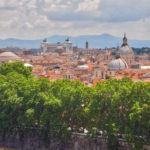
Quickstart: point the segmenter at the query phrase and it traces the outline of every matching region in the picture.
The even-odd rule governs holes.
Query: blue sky
[[[122,36],[125,31],[130,39],[150,39],[150,0],[19,0],[0,0],[0,28],[1,38],[16,37],[14,38],[30,39],[41,38],[53,35],[70,35],[74,36],[83,35],[87,35],[107,33],[111,34],[115,36]]]

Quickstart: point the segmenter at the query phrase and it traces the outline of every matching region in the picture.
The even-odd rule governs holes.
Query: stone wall
[[[87,135],[77,133],[72,135],[72,139],[67,141],[68,142],[61,141],[61,142],[53,138],[49,141],[49,144],[44,142],[45,141],[41,140],[41,137],[36,134],[24,134],[24,137],[20,138],[19,134],[17,133],[15,133],[11,135],[6,135],[5,138],[0,137],[0,146],[4,147],[15,148],[18,150],[106,150],[108,149],[106,141],[102,138],[100,137],[93,141],[94,140],[92,140],[85,136]],[[125,142],[121,142],[121,145],[123,145],[119,147],[119,150],[132,150]]]

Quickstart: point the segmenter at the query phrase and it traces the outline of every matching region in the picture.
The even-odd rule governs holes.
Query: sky
[[[150,40],[150,0],[0,0],[0,39],[9,38],[34,39],[42,38],[54,35],[67,35],[71,36],[88,35],[97,35],[107,33],[115,36],[122,37],[125,32],[130,39]]]

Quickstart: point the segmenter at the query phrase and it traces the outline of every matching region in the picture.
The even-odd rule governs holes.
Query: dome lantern
[[[128,44],[128,40],[126,36],[126,33],[124,33],[123,42],[122,46],[127,46]]]

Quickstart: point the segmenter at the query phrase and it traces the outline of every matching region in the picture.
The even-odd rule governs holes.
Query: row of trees
[[[97,131],[101,130],[107,138],[112,150],[117,144],[118,138],[118,134],[123,136],[129,143],[134,143],[136,149],[141,149],[143,145],[150,143],[150,84],[142,82],[134,82],[127,78],[120,80],[110,79],[105,83],[101,82],[95,87],[84,86],[80,81],[59,80],[52,82],[44,78],[35,79],[31,73],[31,68],[27,68],[21,63],[14,63],[4,64],[0,66],[0,131],[3,132],[7,130],[11,132],[17,127],[28,127],[37,128],[37,127],[46,129],[46,132],[62,139],[68,137],[68,127],[77,130],[81,127],[85,128],[93,135],[97,133]]]

